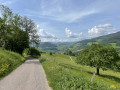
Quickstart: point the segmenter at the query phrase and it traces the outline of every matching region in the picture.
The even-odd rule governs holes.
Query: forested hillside
[[[118,33],[108,34],[110,35],[101,36],[96,38],[90,39],[88,39],[74,43],[70,42],[72,43],[66,43],[68,42],[64,43],[60,43],[56,44],[49,42],[41,43],[39,47],[39,51],[40,50],[48,52],[52,51],[53,52],[63,52],[69,49],[70,50],[74,51],[75,52],[80,51],[82,49],[87,48],[93,43],[101,44],[104,45],[111,46],[118,50],[120,50],[120,32],[116,32]]]
[[[47,52],[58,52],[60,50],[57,49],[57,45],[53,44],[49,42],[41,42],[38,48],[40,50]]]
[[[93,43],[101,44],[104,45],[111,46],[118,50],[120,50],[120,32],[116,32],[118,33],[115,33],[103,36],[97,37],[98,38],[89,39],[77,42],[78,43],[72,44],[70,47],[66,48],[69,49],[73,51],[77,51],[82,49],[87,48]]]

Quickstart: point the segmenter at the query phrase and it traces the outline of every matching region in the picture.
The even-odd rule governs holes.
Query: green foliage
[[[37,29],[35,23],[34,24],[33,20],[29,19],[26,17],[24,17],[24,18],[17,14],[14,14],[11,9],[10,10],[7,6],[1,5],[0,6],[0,12],[2,15],[2,17],[0,17],[0,47],[2,47],[9,50],[20,53],[21,55],[24,49],[29,47],[29,43],[35,44],[38,45],[40,41],[39,36],[37,33]]]
[[[8,74],[20,65],[25,61],[25,58],[24,58],[20,55],[17,53],[16,53],[9,51],[5,50],[2,48],[0,48],[0,78],[1,78]]]
[[[51,53],[50,51],[50,55],[53,55],[52,51]]]
[[[112,85],[115,85],[117,88],[114,90],[120,89],[120,73],[116,73],[111,71],[101,71],[101,76],[95,76],[95,78],[92,83],[91,80],[92,74],[95,69],[90,67],[81,65],[74,62],[75,58],[76,57],[71,56],[73,60],[72,62],[67,55],[55,54],[51,56],[52,55],[46,54],[42,54],[41,59],[40,57],[40,62],[41,62],[46,73],[48,81],[49,81],[49,85],[51,86],[53,90],[113,90],[109,87]]]
[[[49,42],[43,42],[45,43],[41,42],[39,46],[39,50],[44,51],[49,53],[52,52],[57,52],[58,51],[57,47],[58,46]]]
[[[34,47],[29,47],[31,48],[26,48],[23,52],[23,56],[40,56],[40,52]]]
[[[115,68],[116,64],[116,63],[119,59],[119,57],[117,51],[112,47],[108,46],[104,46],[97,44],[92,44],[89,48],[82,50],[79,56],[77,57],[76,62],[80,64],[88,65],[98,68],[96,69],[102,68],[104,70],[108,68],[113,68],[111,69]],[[97,73],[99,76],[99,71]]]
[[[5,47],[5,49],[11,50],[12,51],[17,52],[21,54],[22,54],[22,53],[24,49],[29,47],[29,38],[26,32],[23,31],[18,28],[17,28],[13,31],[15,32],[10,35],[12,36],[8,38],[8,42],[6,42]]]
[[[66,55],[75,56],[75,55],[71,50],[67,50],[63,53]]]

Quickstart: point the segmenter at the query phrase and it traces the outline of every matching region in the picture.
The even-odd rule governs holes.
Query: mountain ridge
[[[75,43],[71,42],[62,42],[64,43],[60,42],[55,43],[49,42],[44,42],[43,44],[43,41],[39,47],[39,51],[40,50],[47,52],[64,52],[64,51],[69,49],[70,50],[74,52],[76,52],[89,47],[92,43],[95,43],[104,45],[111,46],[117,49],[118,50],[120,50],[120,31],[118,32],[102,36],[96,37],[96,38],[81,40],[83,41],[73,42]]]

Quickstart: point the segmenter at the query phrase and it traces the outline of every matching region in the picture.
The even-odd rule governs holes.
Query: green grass
[[[113,46],[112,47],[116,48],[120,48],[120,46],[116,46],[117,43],[109,43]]]
[[[16,53],[2,49],[1,47],[0,49],[0,79],[4,78],[3,77],[7,75],[20,65],[25,61],[25,58],[24,58],[20,55],[17,53]]]
[[[94,80],[91,83],[91,78],[93,74],[93,73],[96,69],[97,68],[88,67],[90,66],[85,66],[77,64],[74,62],[76,58],[74,57],[72,57],[73,61],[70,60],[69,56],[65,55],[58,54],[50,55],[46,54],[42,54],[41,58],[40,59],[41,64],[42,62],[43,67],[45,70],[47,77],[48,80],[50,85],[53,89],[54,90],[120,90],[120,73],[118,72],[110,71],[112,70],[104,71],[100,70],[100,76],[95,76]],[[110,87],[111,85],[115,85],[116,87],[116,89],[111,89]]]

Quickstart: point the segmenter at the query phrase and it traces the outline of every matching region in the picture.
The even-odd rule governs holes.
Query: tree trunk
[[[99,75],[99,68],[97,68],[97,75]]]

